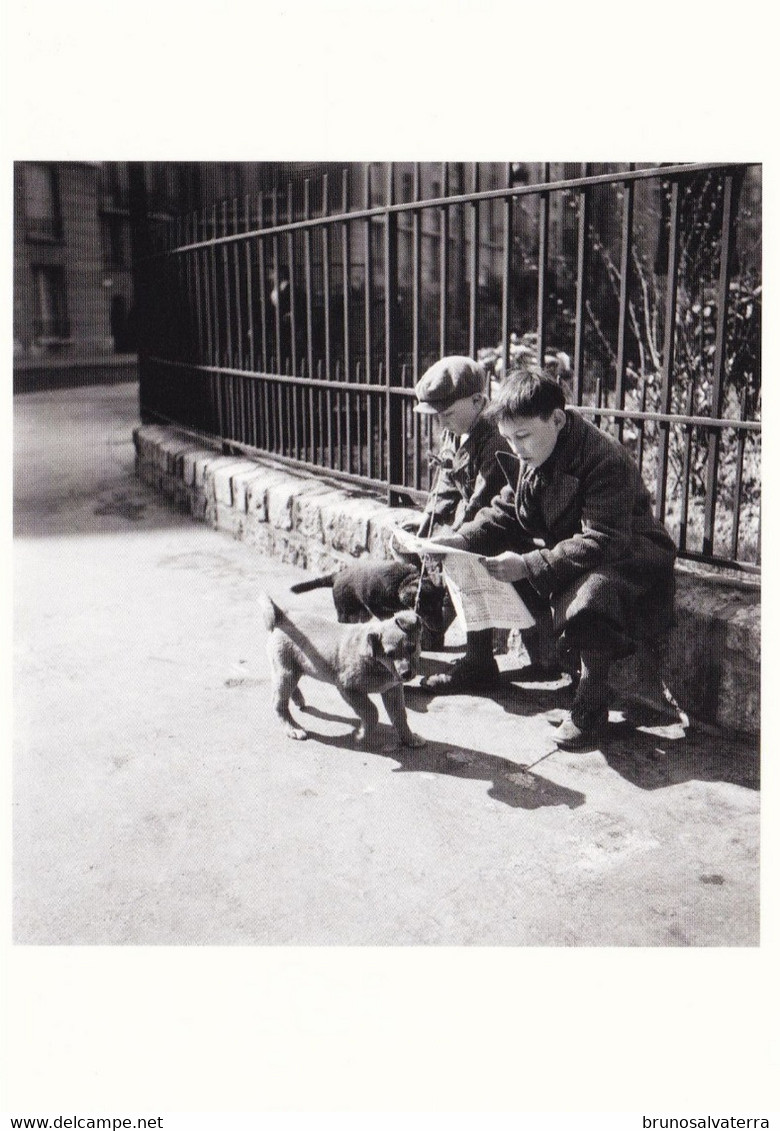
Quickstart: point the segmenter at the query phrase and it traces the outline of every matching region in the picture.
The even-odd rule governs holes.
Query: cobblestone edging
[[[387,561],[392,530],[411,511],[389,507],[357,489],[268,462],[224,455],[197,444],[168,426],[144,425],[133,431],[139,478],[185,512],[258,548],[261,553],[314,572],[324,572],[364,556]],[[683,710],[707,723],[756,735],[760,727],[760,590],[739,587],[682,570],[678,571],[678,623],[671,636],[664,669],[667,681]],[[628,683],[635,677],[627,670],[622,679]]]

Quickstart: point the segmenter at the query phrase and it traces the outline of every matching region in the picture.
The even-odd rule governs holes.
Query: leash
[[[443,467],[443,461],[433,454],[429,458],[430,462],[436,464],[438,468],[436,479],[434,486],[433,492],[429,494],[428,499],[432,501],[432,513],[435,513],[439,492],[441,478]],[[413,611],[417,614],[419,605],[422,585],[426,570],[430,571],[429,562],[429,553],[424,553],[422,557],[421,564],[420,575],[418,583]],[[426,511],[418,526],[418,537],[427,517],[428,512]]]

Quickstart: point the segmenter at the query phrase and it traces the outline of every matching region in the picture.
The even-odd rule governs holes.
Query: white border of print
[[[613,1113],[755,1115],[778,1110],[775,1032],[778,1006],[777,760],[770,749],[774,723],[770,700],[764,720],[762,945],[747,950],[540,950],[432,948],[13,948],[4,929],[6,1098],[10,1110],[20,1113],[298,1112],[518,1113],[612,1113],[600,1127],[640,1126],[642,1120]],[[760,12],[715,2],[705,10],[663,0],[646,9],[605,2],[527,6],[493,0],[343,0],[333,3],[191,5],[142,0],[120,9],[84,0],[6,0],[4,84],[4,263],[10,264],[10,162],[22,159],[388,159],[575,159],[763,160],[768,293],[776,294],[776,151],[776,37]],[[777,600],[771,574],[777,528],[772,489],[764,494],[765,640],[776,640]],[[2,457],[10,468],[10,392],[2,416]],[[10,719],[9,646],[3,657],[4,718]],[[779,482],[771,444],[763,454],[767,482]],[[765,684],[777,673],[775,644],[764,653]],[[10,344],[10,290],[3,305],[4,343]],[[773,422],[776,394],[767,382],[765,412]],[[766,341],[766,371],[775,372],[776,345]],[[10,578],[5,578],[3,610],[10,627]],[[546,1119],[512,1122],[533,1128],[560,1125]]]

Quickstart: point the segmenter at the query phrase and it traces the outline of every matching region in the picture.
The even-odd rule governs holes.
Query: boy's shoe
[[[500,672],[494,658],[475,664],[465,656],[453,663],[448,671],[439,673],[423,678],[420,685],[421,689],[436,694],[450,694],[480,691],[497,686],[500,680]]]
[[[561,723],[554,736],[555,743],[562,749],[577,750],[591,747],[595,744],[608,722],[608,707],[598,707],[590,709],[579,709],[575,708],[568,719]]]

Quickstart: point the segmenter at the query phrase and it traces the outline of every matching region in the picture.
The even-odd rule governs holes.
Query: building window
[[[104,266],[108,268],[124,268],[129,266],[128,226],[122,216],[110,215],[102,215],[101,220],[101,229],[102,249]]]
[[[35,334],[37,340],[42,341],[49,339],[64,339],[70,336],[70,327],[67,312],[67,302],[64,271],[59,267],[32,267],[33,272],[35,305]]]
[[[25,165],[24,173],[26,226],[28,239],[51,240],[59,240],[62,236],[62,229],[56,169],[51,165],[32,163]]]

